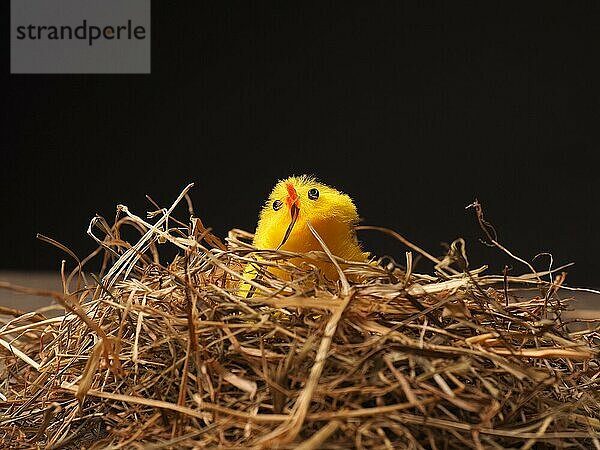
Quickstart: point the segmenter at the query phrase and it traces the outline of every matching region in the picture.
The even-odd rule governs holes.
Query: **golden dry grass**
[[[564,321],[560,314],[569,307],[568,289],[561,274],[528,271],[521,276],[485,275],[485,268],[469,270],[462,240],[455,241],[448,256],[439,260],[394,232],[389,232],[409,246],[405,265],[346,263],[337,283],[325,280],[314,266],[296,267],[286,262],[297,254],[255,250],[249,245],[251,234],[232,229],[224,246],[196,217],[182,223],[172,216],[176,206],[187,197],[188,186],[168,210],[158,208],[146,221],[122,206],[113,226],[97,216],[88,229],[100,246],[70,274],[63,271],[64,292],[43,292],[0,282],[1,287],[51,296],[65,309],[60,317],[4,309],[0,332],[1,409],[0,444],[3,448],[265,448],[336,449],[413,448],[417,449],[514,448],[600,448],[600,371],[598,322]],[[243,298],[237,295],[237,284],[245,265],[260,253],[259,265],[284,267],[292,282],[265,275],[255,283],[266,295]],[[437,263],[434,275],[412,273],[412,255],[416,252]],[[176,247],[180,253],[168,264],[161,264],[160,253],[164,246]],[[131,244],[120,237],[124,227],[134,227],[142,236]],[[102,259],[102,267],[96,275],[83,270],[91,258]],[[499,249],[509,252],[499,244],[478,209],[482,226]],[[325,247],[307,257],[335,260]]]

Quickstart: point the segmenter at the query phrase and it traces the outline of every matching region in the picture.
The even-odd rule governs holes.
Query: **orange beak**
[[[291,220],[282,240],[277,249],[278,250],[283,246],[288,239],[291,233],[299,215],[300,210],[299,203],[299,198],[295,189],[291,183],[288,183],[286,186],[288,191],[288,195],[286,199],[286,202],[290,210]]]

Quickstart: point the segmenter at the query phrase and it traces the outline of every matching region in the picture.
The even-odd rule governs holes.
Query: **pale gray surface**
[[[0,281],[3,281],[31,288],[48,289],[62,292],[62,286],[59,272],[29,272],[7,271],[0,271]],[[560,298],[565,299],[571,297],[575,298],[574,311],[568,313],[570,317],[595,318],[600,318],[600,295],[587,292],[572,292],[562,289]],[[4,289],[0,289],[0,305],[27,311],[48,305],[51,301],[47,298],[17,293]],[[533,292],[528,295],[535,295]]]
[[[6,282],[30,288],[52,290],[62,292],[62,286],[59,272],[29,272],[7,271],[0,271],[0,281]],[[6,289],[0,289],[0,305],[18,309],[28,311],[51,304],[51,299],[47,298],[19,293]]]

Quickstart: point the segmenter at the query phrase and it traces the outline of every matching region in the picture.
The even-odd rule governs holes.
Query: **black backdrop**
[[[147,193],[166,207],[189,181],[197,184],[191,193],[198,215],[222,237],[232,226],[253,230],[259,208],[276,179],[307,172],[353,196],[364,223],[392,228],[436,255],[444,252],[440,243],[464,236],[473,267],[486,263],[496,272],[509,262],[516,274],[527,269],[479,243],[480,232],[472,211],[464,207],[478,197],[504,245],[528,260],[541,252],[552,252],[556,264],[574,261],[568,279],[573,285],[599,287],[598,244],[594,217],[598,207],[597,165],[592,163],[599,144],[598,11],[568,2],[558,9],[542,2],[530,9],[449,8],[430,10],[417,6],[364,2],[359,6],[322,2],[295,8],[286,3],[152,2],[152,75],[9,75],[9,1],[0,6],[5,29],[3,67],[1,196],[2,204],[0,269],[58,269],[64,253],[35,239],[36,232],[48,235],[83,255],[95,246],[85,233],[89,221],[97,212],[111,220],[118,202],[141,214],[151,208],[143,196]],[[371,232],[359,233],[367,249],[403,260],[404,247],[390,238]],[[547,267],[547,260],[539,259],[535,267]]]

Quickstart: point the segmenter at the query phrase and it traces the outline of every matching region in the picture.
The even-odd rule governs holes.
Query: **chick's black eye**
[[[280,209],[283,205],[282,201],[280,200],[275,200],[272,205],[274,210],[276,211]]]
[[[308,198],[312,200],[315,200],[319,198],[319,193],[318,189],[314,188],[313,188],[308,191]]]

